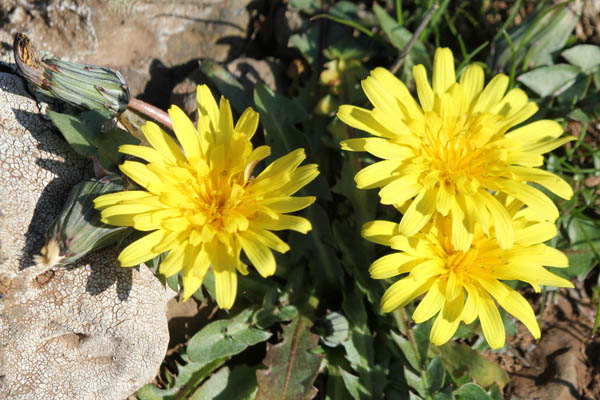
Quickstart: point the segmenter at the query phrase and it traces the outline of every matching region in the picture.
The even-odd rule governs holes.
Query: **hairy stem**
[[[168,129],[173,130],[173,126],[169,116],[166,112],[152,105],[141,100],[135,98],[131,98],[127,107],[141,113],[153,119],[161,124]]]

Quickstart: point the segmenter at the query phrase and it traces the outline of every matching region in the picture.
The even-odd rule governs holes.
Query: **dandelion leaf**
[[[215,321],[210,323],[192,337],[187,349],[187,353],[191,360],[198,363],[209,363],[217,359],[234,355],[243,351],[248,347],[267,340],[271,335],[271,333],[252,327],[248,320],[253,313],[253,309],[247,309],[232,319]]]
[[[468,373],[477,384],[485,388],[490,388],[495,382],[501,388],[505,386],[509,380],[507,373],[501,367],[489,360],[485,358],[477,351],[464,344],[455,342],[450,342],[437,348],[441,351],[441,357],[442,363],[446,369],[456,380]]]
[[[255,400],[305,400],[312,399],[317,394],[317,390],[313,385],[321,363],[322,355],[313,353],[318,345],[319,337],[310,331],[311,323],[309,319],[299,314],[289,325],[283,327],[282,341],[274,345],[268,344],[267,349],[267,354],[263,362],[267,368],[257,371],[258,392]]]

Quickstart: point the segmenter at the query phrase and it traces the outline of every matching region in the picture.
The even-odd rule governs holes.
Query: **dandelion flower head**
[[[283,253],[289,250],[289,246],[271,231],[291,229],[305,234],[312,227],[306,218],[285,214],[305,208],[314,202],[314,196],[292,197],[295,193],[314,179],[319,174],[316,164],[300,165],[305,158],[304,149],[298,149],[274,161],[254,178],[252,174],[256,165],[270,154],[270,146],[253,147],[250,141],[258,126],[259,115],[248,107],[234,126],[230,103],[224,98],[217,104],[207,86],[198,86],[197,95],[199,120],[197,128],[177,105],[170,108],[169,112],[177,142],[153,122],[147,122],[141,130],[151,147],[138,145],[122,145],[119,151],[145,161],[127,160],[120,166],[120,170],[144,189],[119,192],[100,196],[95,201],[95,206],[102,211],[102,221],[108,224],[131,227],[149,233],[124,248],[118,257],[122,266],[135,266],[166,252],[158,271],[168,277],[182,271],[184,299],[192,295],[200,286],[211,265],[214,273],[217,302],[220,308],[232,308],[237,293],[237,273],[248,274],[248,267],[240,258],[242,249],[250,262],[264,278],[274,274],[277,267],[272,250]]]
[[[493,224],[501,248],[509,248],[514,244],[515,235],[508,212],[491,193],[503,193],[520,200],[539,218],[546,221],[555,221],[558,216],[557,208],[547,196],[527,182],[534,182],[567,200],[573,195],[568,183],[552,173],[536,168],[543,165],[543,154],[574,138],[561,136],[562,128],[556,121],[541,120],[510,130],[530,117],[539,109],[520,88],[508,90],[509,78],[502,74],[497,75],[484,87],[484,70],[476,64],[466,67],[457,82],[452,52],[444,47],[435,52],[432,82],[430,86],[425,67],[420,64],[413,69],[419,103],[413,98],[404,84],[386,69],[377,67],[362,83],[363,90],[374,107],[370,110],[350,105],[341,106],[337,115],[346,124],[369,133],[375,137],[347,139],[341,143],[343,149],[351,151],[366,151],[383,160],[368,166],[357,173],[355,180],[359,188],[380,188],[379,195],[383,204],[408,205],[399,227],[402,235],[411,236],[424,227],[436,212],[451,217],[454,248],[467,251],[475,234],[474,226],[478,223],[486,234]]]
[[[502,348],[505,342],[505,332],[502,320],[496,304],[523,322],[536,339],[540,337],[540,329],[533,311],[523,296],[502,281],[509,280],[518,280],[528,283],[539,293],[541,284],[562,287],[573,287],[570,282],[548,271],[544,266],[564,268],[568,266],[567,257],[561,252],[542,243],[557,235],[555,223],[531,219],[536,215],[530,208],[523,208],[519,200],[507,200],[501,196],[495,196],[495,200],[507,210],[515,233],[514,246],[510,249],[502,249],[496,240],[494,227],[490,228],[490,235],[485,235],[478,224],[475,228],[472,243],[466,251],[456,250],[451,242],[454,226],[450,217],[436,214],[421,231],[409,238],[401,234],[399,224],[386,221],[371,221],[363,226],[363,236],[370,241],[386,245],[397,251],[376,260],[370,267],[370,274],[375,280],[402,276],[387,289],[382,298],[383,311],[388,312],[404,306],[425,293],[412,316],[415,322],[422,323],[437,315],[430,334],[430,341],[436,345],[442,345],[452,338],[461,321],[468,324],[479,318],[484,336],[492,348]]]

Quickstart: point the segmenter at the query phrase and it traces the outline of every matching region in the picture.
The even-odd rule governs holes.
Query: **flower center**
[[[484,235],[480,229],[476,229],[475,235],[471,247],[466,251],[457,251],[452,248],[451,240],[447,240],[446,243],[442,243],[442,253],[446,253],[442,256],[445,262],[446,275],[453,273],[466,283],[486,277],[493,276],[498,265],[503,265],[507,263],[502,258],[502,251],[495,240]],[[452,237],[449,231],[447,237]]]
[[[194,198],[197,208],[193,211],[202,217],[196,220],[196,225],[204,226],[208,226],[214,231],[226,231],[231,233],[240,230],[245,230],[248,225],[248,217],[255,211],[253,206],[255,202],[250,198],[245,188],[246,184],[237,174],[233,175],[226,170],[219,174],[212,174],[200,180],[195,192]]]
[[[442,184],[452,193],[459,191],[475,191],[487,181],[488,177],[495,176],[497,171],[501,170],[504,163],[498,156],[502,156],[493,142],[499,129],[496,116],[488,113],[479,113],[475,115],[468,114],[449,116],[442,120],[439,116],[428,114],[425,119],[425,128],[420,152],[426,166],[425,186],[431,187]]]

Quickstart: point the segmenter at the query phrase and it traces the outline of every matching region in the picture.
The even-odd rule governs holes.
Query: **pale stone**
[[[36,277],[28,272],[32,255],[41,249],[45,230],[61,208],[70,188],[83,178],[87,163],[75,154],[50,124],[39,115],[37,104],[29,98],[19,77],[12,74],[0,72],[0,366],[0,398],[20,400],[68,399],[73,400],[122,400],[154,378],[166,352],[169,338],[166,315],[167,295],[163,287],[146,266],[128,269],[119,267],[116,258],[119,249],[112,248],[88,255],[73,266],[56,268]]]

